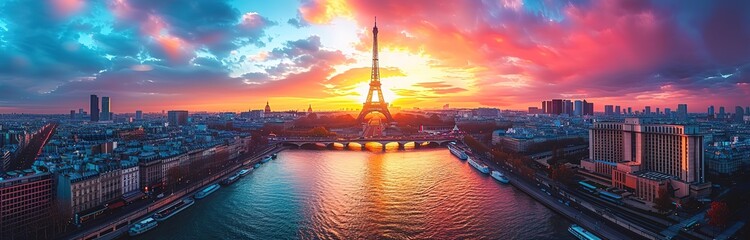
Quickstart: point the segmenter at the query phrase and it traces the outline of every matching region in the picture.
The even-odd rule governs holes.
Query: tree
[[[551,178],[557,182],[564,184],[567,186],[575,186],[574,180],[575,176],[575,172],[574,170],[562,165],[558,165],[552,169]]]
[[[709,224],[713,226],[723,228],[727,223],[729,216],[729,210],[726,203],[722,201],[715,201],[711,203],[711,206],[707,213],[709,220]]]
[[[687,199],[681,204],[681,208],[687,211],[691,212],[696,210],[700,207],[700,203],[695,197],[691,197]]]
[[[332,133],[328,131],[325,127],[316,127],[312,129],[311,129],[309,133],[311,136],[318,137],[325,137],[331,135]]]
[[[668,190],[666,187],[663,187],[658,190],[657,196],[654,200],[655,207],[659,212],[663,213],[668,211],[672,209],[673,207],[672,201]]]

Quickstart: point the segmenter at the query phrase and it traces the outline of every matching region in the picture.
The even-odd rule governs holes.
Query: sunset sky
[[[439,107],[446,103],[454,107],[494,107],[504,109],[525,109],[551,98],[586,99],[596,104],[595,111],[603,111],[603,104],[631,106],[636,110],[646,106],[676,109],[677,103],[688,103],[690,112],[704,112],[708,105],[725,106],[730,113],[736,105],[750,106],[750,1],[537,0],[444,0],[272,0],[202,1],[138,0],[88,1],[80,0],[0,0],[0,112],[61,113],[80,108],[88,110],[89,94],[111,97],[113,112],[156,111],[175,109],[218,111],[243,111],[262,108],[268,100],[274,110],[303,110],[310,104],[318,111],[361,107],[370,73],[373,17],[378,18],[381,71],[386,100],[399,107]]]

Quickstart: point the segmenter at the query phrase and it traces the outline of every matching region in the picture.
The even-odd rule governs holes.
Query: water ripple
[[[570,223],[513,187],[500,184],[454,157],[445,149],[434,150],[398,151],[385,153],[362,151],[317,151],[295,150],[280,153],[279,158],[264,165],[233,185],[225,187],[142,236],[143,239],[566,239],[571,237],[565,230]]]

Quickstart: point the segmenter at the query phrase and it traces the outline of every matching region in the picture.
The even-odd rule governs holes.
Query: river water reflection
[[[504,185],[470,167],[467,163],[452,156],[446,148],[381,152],[338,150],[326,151],[304,150],[289,150],[279,153],[279,158],[265,164],[234,184],[221,189],[143,235],[138,239],[532,239],[569,239],[573,236],[565,231],[571,223],[510,185]]]

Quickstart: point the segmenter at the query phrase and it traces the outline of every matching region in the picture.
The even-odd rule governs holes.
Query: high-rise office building
[[[632,114],[632,107],[628,107],[627,110],[627,114],[630,115]]]
[[[725,112],[725,108],[722,106],[720,106],[719,109],[719,113],[717,114],[717,118],[721,119],[725,118],[726,114]]]
[[[548,113],[547,105],[546,102],[548,101],[542,101],[542,112],[546,114],[547,113]]]
[[[678,118],[682,119],[686,119],[688,114],[687,104],[678,104],[677,112]]]
[[[614,114],[614,110],[613,105],[605,105],[604,108],[605,115],[612,115]]]
[[[99,121],[100,110],[99,109],[99,99],[97,95],[91,95],[90,98],[90,121]]]
[[[699,134],[698,126],[658,124],[645,123],[644,119],[634,118],[626,118],[623,123],[615,122],[595,122],[589,132],[589,149],[590,159],[581,162],[582,167],[587,170],[600,175],[611,177],[613,186],[619,188],[633,191],[637,197],[652,202],[658,195],[659,189],[665,188],[672,192],[676,198],[706,196],[710,191],[710,184],[705,181],[704,171],[703,136]]]
[[[53,196],[51,173],[37,173],[35,174],[19,174],[12,177],[4,176],[0,180],[0,235],[4,239],[31,239],[31,236],[50,236],[44,233],[51,234],[50,227],[50,221],[52,197]]]
[[[643,114],[648,115],[652,114],[651,113],[651,107],[649,106],[645,106]]]
[[[714,106],[712,105],[708,107],[707,113],[709,117],[714,117],[715,113]]]
[[[552,114],[554,114],[558,115],[563,113],[563,100],[561,99],[553,99],[552,102]]]
[[[575,100],[574,103],[574,115],[579,116],[581,116],[583,113],[583,102],[580,100]]]
[[[570,100],[564,100],[563,102],[564,108],[563,113],[565,114],[572,115],[574,111],[573,108],[574,110],[573,102]]]
[[[547,114],[552,114],[552,101],[547,101]]]
[[[75,119],[76,114],[75,110],[70,110],[70,117],[71,121],[73,119]]]
[[[664,110],[664,114],[668,116],[670,116],[672,113],[671,108],[665,108]]]
[[[659,115],[660,114],[661,114],[660,108],[656,108],[655,110],[655,114]]]
[[[101,100],[101,115],[100,119],[103,121],[109,121],[113,119],[111,119],[110,108],[110,98],[108,97],[102,97]]]
[[[143,116],[143,114],[141,110],[137,110],[135,114],[135,119],[138,120],[142,120]]]
[[[614,110],[616,115],[618,115],[622,114],[620,106],[618,105],[619,106],[615,106],[615,110]]]
[[[737,122],[743,122],[743,118],[745,114],[744,111],[743,107],[739,106],[736,106],[735,110],[734,121]]]
[[[583,100],[583,115],[594,115],[594,105],[592,102],[588,102],[585,100]]]
[[[182,110],[170,110],[172,111],[168,111],[167,116],[168,114],[168,122],[170,126],[180,126],[187,125],[188,115],[188,111]]]

